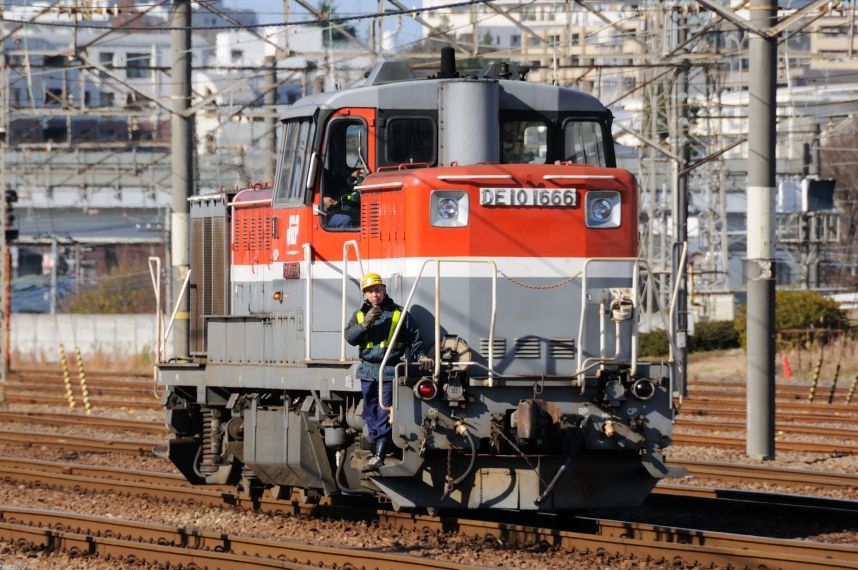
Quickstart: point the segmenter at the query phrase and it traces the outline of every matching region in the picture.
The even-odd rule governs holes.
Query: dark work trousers
[[[382,439],[391,440],[391,427],[388,421],[388,414],[386,409],[379,404],[378,395],[378,382],[375,380],[365,380],[361,379],[361,389],[364,401],[363,417],[368,429],[369,438],[372,443]],[[392,402],[392,381],[387,381],[383,383],[383,396],[385,405],[390,406]]]

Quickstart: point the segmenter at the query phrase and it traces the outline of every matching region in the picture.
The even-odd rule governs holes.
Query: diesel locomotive
[[[270,491],[275,497],[374,496],[399,508],[497,508],[545,511],[640,504],[660,478],[677,475],[663,462],[675,415],[672,363],[641,360],[637,353],[641,292],[649,271],[638,255],[638,201],[636,181],[628,171],[617,168],[611,133],[612,114],[595,97],[566,88],[526,82],[525,71],[512,64],[492,65],[476,77],[459,76],[451,51],[444,51],[438,74],[420,79],[402,62],[386,61],[375,66],[359,87],[305,97],[283,114],[276,183],[191,197],[190,360],[156,363],[156,379],[165,392],[166,424],[173,434],[165,453],[192,484],[237,484],[253,496]],[[383,276],[389,294],[417,324],[435,366],[429,374],[406,360],[385,363],[395,366],[390,414],[394,451],[377,472],[360,471],[371,453],[363,418],[356,348],[344,342],[344,327],[363,300],[358,280],[369,271]]]

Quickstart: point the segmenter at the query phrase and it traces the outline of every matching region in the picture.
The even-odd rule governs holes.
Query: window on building
[[[394,117],[387,122],[386,131],[386,161],[390,164],[421,163],[434,164],[436,143],[435,126],[433,119],[422,117]]]
[[[99,64],[107,69],[112,70],[114,66],[114,52],[99,52]],[[107,77],[106,73],[100,70],[99,75],[102,79]]]
[[[45,67],[67,67],[67,57],[64,55],[45,55],[43,58],[43,63]]]
[[[231,61],[234,63],[240,63],[243,59],[243,50],[237,49],[232,49],[230,53]]]
[[[126,76],[130,79],[135,79],[148,78],[150,75],[150,55],[145,53],[130,53],[127,55],[126,68]]]
[[[593,121],[569,120],[564,125],[564,160],[574,163],[601,166],[607,166],[605,152],[602,127],[599,122]]]
[[[515,34],[510,37],[510,47],[520,47],[521,43],[521,38],[520,34]]]
[[[115,96],[113,92],[99,92],[99,105],[103,107],[113,107],[115,104]]]
[[[62,88],[47,88],[45,91],[45,99],[44,104],[47,106],[55,106],[62,105],[64,101],[63,92]]]
[[[56,142],[62,142],[66,140],[67,136],[67,128],[65,124],[49,124],[48,126],[44,127],[42,131],[44,140]]]
[[[544,164],[547,158],[548,144],[548,128],[545,122],[539,121],[507,121],[502,124],[502,136],[501,159],[502,163],[521,163]]]

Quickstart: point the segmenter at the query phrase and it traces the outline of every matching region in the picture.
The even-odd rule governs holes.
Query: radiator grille
[[[493,355],[494,359],[502,358],[506,352],[506,338],[493,338]],[[479,352],[483,357],[488,358],[489,354],[489,340],[486,338],[480,338],[480,347]]]
[[[514,352],[516,358],[527,359],[537,359],[541,357],[541,345],[539,337],[523,337],[521,338],[515,339],[515,348]]]
[[[227,220],[222,209],[219,215],[191,218],[191,261],[190,304],[192,314],[190,324],[190,352],[195,355],[201,355],[206,353],[207,324],[206,317],[210,315],[222,315],[228,313],[228,251]],[[241,220],[237,225],[237,235],[239,239],[249,237],[247,229],[247,220]],[[249,243],[248,238],[243,245]]]
[[[576,346],[575,339],[569,338],[553,338],[549,340],[550,356],[554,359],[576,359]]]

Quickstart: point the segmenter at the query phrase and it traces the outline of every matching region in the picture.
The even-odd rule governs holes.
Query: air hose
[[[454,479],[450,476],[448,476],[444,494],[442,495],[442,499],[446,498],[453,490],[456,486],[466,479],[472,472],[476,463],[477,453],[477,448],[475,440],[468,430],[466,425],[462,420],[458,420],[455,425],[455,429],[456,433],[465,438],[469,445],[470,449],[470,461],[467,467],[463,473]]]

